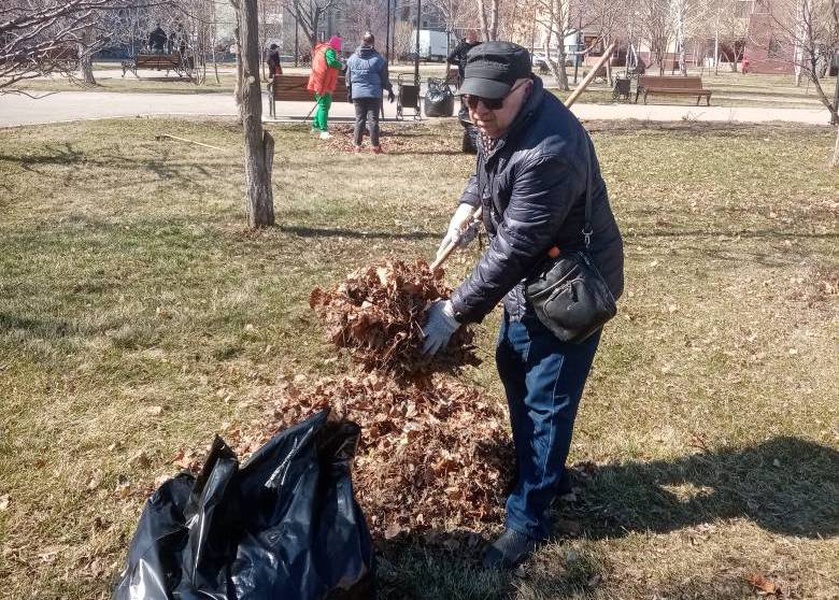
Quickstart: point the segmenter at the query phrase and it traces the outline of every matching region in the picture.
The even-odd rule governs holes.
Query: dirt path
[[[232,95],[226,93],[186,95],[182,94],[79,92],[62,92],[37,99],[15,94],[0,95],[0,127],[7,127],[92,119],[154,115],[235,116],[237,111]],[[829,121],[829,113],[824,109],[680,106],[664,105],[635,105],[629,104],[599,105],[578,103],[572,109],[583,120],[631,119],[657,121],[683,121],[756,122],[779,121],[826,125]],[[314,104],[305,102],[279,102],[277,106],[277,115],[299,120],[308,114]],[[340,120],[351,119],[354,114],[352,105],[345,102],[335,102],[330,115]],[[385,103],[385,119],[395,119],[396,104]],[[265,99],[264,114],[268,117],[267,95]]]

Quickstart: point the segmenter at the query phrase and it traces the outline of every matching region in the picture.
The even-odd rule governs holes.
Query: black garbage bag
[[[462,140],[462,151],[465,153],[477,154],[477,138],[479,134],[477,127],[471,121],[467,107],[463,104],[458,114],[458,118],[460,123],[464,129]]]
[[[327,421],[328,411],[324,411],[276,435],[240,467],[233,451],[219,438],[215,440],[209,456],[198,478],[184,473],[164,483],[147,502],[129,550],[126,569],[120,577],[114,593],[115,600],[181,600],[203,598],[215,600],[366,600],[375,597],[374,556],[372,542],[364,516],[354,498],[349,466],[361,433],[354,423]]]
[[[423,106],[426,116],[431,117],[451,117],[454,113],[454,95],[449,86],[441,79],[429,78]]]

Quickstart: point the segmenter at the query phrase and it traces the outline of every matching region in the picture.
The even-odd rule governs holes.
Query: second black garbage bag
[[[424,100],[424,112],[427,117],[452,117],[454,110],[454,95],[449,86],[442,79],[430,78],[428,80],[426,94]]]
[[[372,542],[362,511],[354,499],[349,467],[361,435],[357,424],[328,421],[328,411],[324,411],[276,435],[240,467],[234,453],[219,437],[215,440],[209,456],[198,478],[184,473],[164,483],[147,502],[130,547],[127,564],[113,595],[116,600],[161,600],[211,597],[215,600],[264,600],[279,598],[291,600],[367,600],[375,596],[374,556]]]

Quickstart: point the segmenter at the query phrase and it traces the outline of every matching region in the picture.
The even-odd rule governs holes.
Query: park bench
[[[647,94],[697,97],[697,105],[704,96],[709,107],[711,92],[702,87],[701,77],[669,76],[640,75],[635,98],[636,104],[639,95],[643,94],[644,104],[647,104]]]
[[[166,54],[139,54],[133,59],[122,62],[123,78],[127,71],[132,71],[136,77],[138,69],[165,70],[167,77],[170,71],[175,71],[179,77],[186,77],[191,78],[191,73],[193,65],[192,57],[186,57],[178,52]]]
[[[273,118],[276,114],[275,101],[302,101],[309,102],[314,100],[314,94],[307,89],[309,75],[304,75],[279,74],[274,77],[273,82],[269,84],[269,113]],[[345,77],[339,77],[336,88],[332,95],[333,102],[348,102]]]
[[[274,77],[273,85],[273,97],[275,101],[309,101],[313,100],[313,93],[307,90],[309,75],[289,75],[281,74]],[[347,91],[344,77],[339,77],[335,91],[331,95],[334,102],[341,101],[347,101]]]

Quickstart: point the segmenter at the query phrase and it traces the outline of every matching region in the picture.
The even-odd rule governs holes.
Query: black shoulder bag
[[[592,232],[591,220],[592,206],[592,166],[590,152],[587,140],[586,149],[588,163],[584,227],[582,231],[586,250],[559,254],[558,258],[545,260],[535,272],[526,281],[525,290],[527,299],[533,307],[539,320],[563,342],[579,343],[584,341],[599,329],[617,313],[615,298],[588,253]]]

